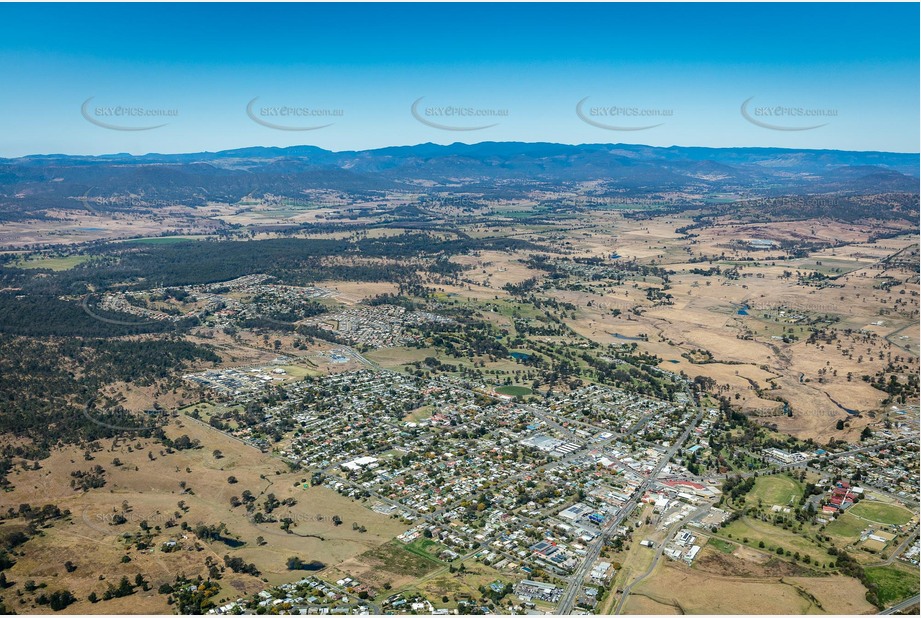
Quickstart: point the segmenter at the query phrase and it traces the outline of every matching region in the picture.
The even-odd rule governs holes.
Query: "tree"
[[[230,484],[236,484],[238,481],[236,477],[232,475],[228,477],[227,482]]]
[[[212,453],[212,454],[215,459],[219,459],[223,458],[223,454],[221,450],[217,449],[215,449]]]
[[[59,611],[64,609],[77,600],[69,590],[60,590],[52,593],[46,598],[52,610]]]
[[[297,570],[301,569],[304,565],[303,561],[299,557],[295,556],[292,556],[287,559],[286,565],[289,570]]]

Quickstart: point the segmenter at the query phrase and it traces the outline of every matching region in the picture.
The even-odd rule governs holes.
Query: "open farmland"
[[[624,613],[636,613],[644,608],[657,609],[659,604],[673,607],[683,614],[763,614],[769,607],[772,614],[821,614],[864,613],[872,611],[872,606],[864,599],[859,582],[840,577],[776,578],[755,578],[723,577],[701,573],[680,566],[664,565],[638,586],[637,592],[658,604],[650,607],[648,603],[641,601],[636,609],[628,603]]]

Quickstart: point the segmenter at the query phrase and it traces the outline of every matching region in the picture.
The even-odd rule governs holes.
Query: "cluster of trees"
[[[126,576],[122,576],[118,584],[114,586],[110,584],[102,595],[101,600],[106,601],[116,598],[126,597],[136,593],[137,588],[141,588],[145,591],[149,589],[149,583],[146,582],[142,574],[138,573],[134,579],[134,583]],[[96,592],[92,592],[87,598],[90,602],[95,603],[99,601],[100,597]]]
[[[292,556],[287,559],[286,565],[288,570],[298,570],[315,571],[323,568],[326,566],[322,562],[315,560],[307,562],[296,556]]]
[[[246,563],[241,557],[231,557],[228,555],[224,555],[224,563],[226,567],[231,569],[234,573],[246,573],[258,577],[261,573],[254,563]]]
[[[725,479],[722,488],[723,494],[733,500],[737,500],[747,494],[754,487],[756,478],[753,476],[743,479],[739,476],[730,476]]]
[[[102,487],[106,484],[104,468],[98,464],[89,470],[85,471],[71,471],[71,478],[70,486],[75,489],[80,489],[85,492],[92,488],[98,488]]]
[[[71,592],[67,590],[59,590],[48,594],[43,593],[36,597],[36,603],[40,605],[48,605],[54,611],[61,611],[77,600]]]
[[[54,445],[86,443],[122,435],[129,429],[134,437],[159,437],[162,419],[152,416],[137,417],[110,399],[96,401],[95,396],[106,385],[118,380],[142,384],[173,377],[185,363],[199,360],[218,361],[218,357],[209,349],[174,338],[138,340],[87,339],[74,337],[45,339],[27,338],[0,334],[0,391],[5,395],[0,401],[0,433],[26,438],[11,445],[3,455],[35,459],[45,458]],[[5,465],[0,465],[0,473],[8,472],[11,464],[8,460]]]
[[[190,438],[187,434],[183,434],[174,440],[164,436],[160,440],[169,448],[177,450],[188,450],[201,448],[200,440]]]
[[[499,333],[487,322],[471,319],[464,319],[449,324],[433,323],[420,325],[415,328],[427,341],[421,341],[417,347],[435,346],[442,349],[449,355],[455,358],[479,356],[489,356],[495,358],[508,358],[509,350],[498,338]]]
[[[200,576],[195,579],[187,579],[183,574],[178,575],[174,584],[165,584],[159,587],[158,593],[169,595],[166,603],[176,606],[177,613],[181,615],[202,615],[215,606],[214,597],[220,592],[220,585],[211,579],[205,579]]]
[[[879,596],[879,584],[875,581],[868,577],[863,567],[851,556],[846,551],[831,547],[828,551],[829,555],[836,556],[836,567],[840,570],[843,575],[853,577],[859,580],[867,589],[866,597],[867,601],[882,609],[885,605]]]
[[[594,371],[596,380],[604,384],[669,401],[673,400],[676,393],[683,392],[683,386],[658,370],[656,366],[660,362],[659,358],[638,351],[635,343],[618,349],[608,350],[607,359],[584,352],[581,357]]]

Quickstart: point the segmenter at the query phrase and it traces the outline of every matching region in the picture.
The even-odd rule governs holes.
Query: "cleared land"
[[[60,449],[37,470],[13,474],[16,490],[2,494],[1,510],[27,502],[34,505],[53,503],[71,511],[70,521],[56,522],[26,544],[27,556],[6,572],[9,580],[21,582],[30,579],[52,585],[65,575],[63,563],[70,559],[78,565],[77,571],[66,575],[69,589],[81,600],[67,609],[82,613],[169,613],[165,595],[155,593],[160,584],[173,582],[178,573],[207,575],[204,561],[208,556],[222,564],[224,555],[237,556],[255,564],[270,583],[277,584],[298,579],[303,574],[286,570],[287,558],[297,555],[306,562],[317,560],[330,567],[383,544],[407,528],[400,523],[323,487],[304,488],[304,474],[292,472],[280,461],[189,418],[180,418],[168,427],[167,434],[175,438],[183,434],[201,441],[203,448],[163,454],[161,446],[142,439],[108,443],[87,462],[81,449]],[[279,507],[272,515],[294,520],[289,534],[276,523],[255,524],[241,507],[232,508],[229,499],[249,489],[261,503],[270,492],[280,501],[293,497],[295,505]],[[149,575],[152,591],[93,605],[84,600],[93,590],[101,595],[108,581],[117,582],[123,573],[133,577],[138,572]],[[260,579],[228,571],[221,581],[220,600],[258,592],[266,585]],[[188,525],[226,523],[230,542],[196,540],[196,536],[165,524],[171,519]],[[71,472],[87,469],[98,463],[106,470],[106,486],[85,492],[70,488]],[[140,531],[141,521],[160,528],[153,535],[152,551],[139,551],[124,543],[121,534]],[[184,549],[166,553],[159,547],[168,540],[178,540]],[[11,602],[16,612],[27,613],[41,609]],[[112,523],[116,513],[124,513],[125,523],[118,525]],[[120,561],[125,554],[133,560],[126,566]],[[363,533],[353,528],[353,522],[368,529]],[[338,515],[343,523],[337,526],[332,519]],[[213,450],[220,450],[221,458],[214,457]],[[112,465],[115,458],[121,460],[121,466]],[[257,543],[258,536],[268,541],[264,544]],[[0,534],[9,524],[0,523]],[[232,475],[237,483],[227,482]]]
[[[866,591],[860,583],[850,578],[839,576],[822,577],[752,578],[721,576],[702,572],[674,563],[664,563],[657,567],[653,574],[637,586],[636,591],[639,599],[645,597],[657,604],[650,606],[647,600],[635,601],[632,595],[624,609],[625,614],[638,613],[652,609],[658,613],[660,606],[672,607],[685,614],[762,614],[766,612],[774,614],[836,614],[869,613],[877,611],[864,597]]]

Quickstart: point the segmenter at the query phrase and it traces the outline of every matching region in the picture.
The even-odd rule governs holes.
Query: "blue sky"
[[[502,140],[702,146],[766,146],[919,152],[919,6],[915,4],[786,4],[310,4],[125,4],[0,5],[0,75],[6,87],[0,102],[0,157],[38,153],[187,152],[264,145],[312,144],[337,151],[429,142],[442,143]],[[173,113],[162,117],[126,117],[119,107],[147,113]],[[257,121],[290,128],[331,125],[311,131],[278,130]],[[281,107],[298,110],[301,115],[279,115]],[[487,115],[459,117],[458,109]],[[117,128],[162,127],[140,131],[112,130]],[[320,110],[321,116],[304,116],[304,110]]]

